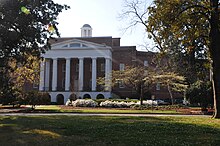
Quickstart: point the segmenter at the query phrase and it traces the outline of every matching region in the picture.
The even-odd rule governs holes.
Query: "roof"
[[[84,24],[83,27],[87,27],[91,28],[92,27],[88,24]]]
[[[91,37],[87,38],[81,37],[65,37],[50,39],[50,44],[58,43],[69,40],[74,39],[84,40],[86,41],[93,42],[98,44],[102,44],[104,43],[108,46],[112,46],[112,38],[111,36],[108,36],[104,37]]]

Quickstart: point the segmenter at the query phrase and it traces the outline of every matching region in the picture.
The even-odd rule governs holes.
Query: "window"
[[[66,64],[64,62],[62,65],[62,88],[65,88],[65,76],[66,68]]]
[[[105,64],[103,63],[101,63],[101,71],[104,72],[105,70]]]
[[[148,61],[146,59],[144,62],[144,66],[147,67],[148,67]]]
[[[62,73],[65,73],[66,67],[66,66],[63,62],[62,67]]]
[[[79,72],[79,64],[76,64],[76,72]]]
[[[39,87],[38,83],[36,82],[33,83],[33,88],[36,89]]]
[[[119,67],[120,71],[124,71],[125,67],[125,64],[120,63]]]
[[[81,47],[81,44],[79,43],[74,43],[70,44],[70,47]]]
[[[83,44],[82,43],[82,47],[89,47],[87,45]]]
[[[74,77],[74,80],[78,80],[78,75],[77,73]]]
[[[123,80],[118,80],[119,89],[120,88],[124,88],[125,87],[124,84]]]
[[[144,70],[144,75],[147,76],[148,75],[148,71],[146,70]]]
[[[90,79],[89,82],[89,88],[92,88],[92,79]]]
[[[63,48],[69,47],[68,46],[68,45],[64,45]]]
[[[159,91],[160,89],[160,83],[157,83],[156,86],[156,90]]]
[[[65,88],[65,78],[63,78],[62,81],[62,88]]]
[[[89,71],[92,72],[92,64],[90,64],[89,67]]]

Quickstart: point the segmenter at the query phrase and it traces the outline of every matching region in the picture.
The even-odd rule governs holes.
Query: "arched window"
[[[74,93],[70,95],[69,99],[72,101],[78,100],[77,99],[76,93],[75,95]]]
[[[91,96],[89,94],[85,94],[83,97],[83,99],[91,99]]]
[[[81,47],[81,44],[79,43],[72,43],[68,46],[73,47]]]
[[[64,96],[62,94],[58,94],[56,98],[57,104],[60,105],[64,105]]]
[[[104,99],[104,95],[102,94],[98,94],[96,97],[96,99]]]

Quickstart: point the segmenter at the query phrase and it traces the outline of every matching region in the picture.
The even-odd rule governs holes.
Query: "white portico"
[[[40,81],[39,88],[40,91],[46,91],[50,94],[52,102],[57,102],[58,96],[63,97],[64,103],[68,100],[70,96],[74,94],[78,98],[97,98],[97,96],[107,98],[111,97],[111,88],[109,84],[110,76],[112,69],[112,48],[103,44],[99,44],[78,39],[68,39],[68,40],[57,43],[52,44],[51,49],[41,56],[45,59],[41,63]],[[105,89],[98,89],[97,80],[98,77],[105,77],[106,82]]]

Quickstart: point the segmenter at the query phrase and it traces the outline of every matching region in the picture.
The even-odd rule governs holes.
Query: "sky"
[[[143,25],[139,25],[124,33],[123,29],[128,26],[126,20],[120,21],[119,16],[123,9],[124,0],[54,0],[54,2],[61,4],[65,4],[70,5],[71,9],[66,10],[61,13],[58,18],[59,25],[58,26],[59,32],[61,33],[61,37],[81,37],[81,27],[85,24],[90,24],[93,30],[92,36],[94,37],[107,36],[111,36],[115,38],[121,37],[121,46],[137,46],[137,50],[146,50],[140,45],[152,44],[152,41],[147,40],[147,34]],[[153,0],[145,0],[150,4]]]

